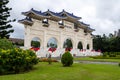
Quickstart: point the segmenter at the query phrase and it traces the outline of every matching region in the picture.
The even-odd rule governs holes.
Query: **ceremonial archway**
[[[59,49],[63,49],[63,48],[67,47],[75,49],[93,49],[92,36],[91,34],[94,29],[91,29],[88,24],[82,22],[78,20],[82,18],[80,17],[78,17],[70,13],[63,10],[62,12],[58,13],[53,12],[48,10],[49,11],[43,12],[32,9],[26,12],[21,13],[27,17],[24,19],[18,21],[23,24],[24,24],[25,28],[24,45],[25,48],[29,49],[31,46],[31,40],[35,37],[39,38],[40,44],[40,46],[39,47],[46,50],[49,47],[55,47]],[[49,41],[52,37],[56,42],[57,45],[56,45],[52,43],[50,45]],[[70,42],[69,43],[65,43],[66,40]],[[87,47],[88,45],[89,47],[89,48]]]

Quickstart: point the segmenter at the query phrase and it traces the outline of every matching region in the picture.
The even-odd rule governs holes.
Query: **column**
[[[90,46],[90,50],[93,50],[93,39],[91,37],[91,39],[90,43],[91,41]]]
[[[47,37],[46,34],[46,30],[44,30],[44,36],[43,34],[44,38],[43,43],[43,47],[46,51],[47,47],[47,43],[46,40],[47,42],[46,37]]]
[[[75,34],[74,45],[75,43],[74,48],[75,49],[77,49],[78,42],[77,38],[77,34]]]
[[[62,49],[63,47],[63,39],[64,39],[62,35],[62,32],[60,32],[60,44],[59,42],[60,47],[58,47]]]
[[[25,24],[25,32],[24,43],[24,47],[27,49],[29,49],[31,46],[30,34],[30,30],[29,26],[26,26]]]
[[[86,49],[86,40],[81,42],[83,42],[83,49]]]

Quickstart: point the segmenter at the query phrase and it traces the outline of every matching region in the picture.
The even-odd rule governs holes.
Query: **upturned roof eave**
[[[82,19],[82,17],[78,17],[65,11],[64,9],[63,11],[58,14],[62,14],[60,15],[64,14],[68,15],[66,16],[72,18],[76,20],[78,20]]]
[[[20,20],[17,22],[27,25],[32,25],[33,23],[33,22],[26,19],[22,19],[24,20]]]
[[[45,16],[37,13],[32,10],[31,10],[27,12],[22,12],[22,14],[29,17],[34,18],[34,17],[29,15],[30,13],[35,15],[36,16],[40,17],[41,18],[49,18],[51,16]]]

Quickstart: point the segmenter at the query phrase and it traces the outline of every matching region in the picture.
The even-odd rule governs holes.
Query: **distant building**
[[[19,45],[23,45],[24,43],[24,39],[11,38],[8,39],[14,44]]]
[[[117,30],[119,31],[114,31],[114,36],[116,37],[120,37],[120,29]]]
[[[117,36],[120,37],[120,30],[119,28]]]

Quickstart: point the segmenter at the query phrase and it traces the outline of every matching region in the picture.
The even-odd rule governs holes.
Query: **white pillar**
[[[26,26],[25,24],[25,32],[24,43],[24,47],[28,49],[31,47],[31,43],[30,36],[30,28],[29,27],[31,26]]]
[[[77,49],[78,42],[77,38],[77,34],[74,35],[76,36],[72,38],[76,38],[74,40],[74,49]]]
[[[83,49],[86,49],[86,41],[83,41]]]
[[[58,47],[62,49],[63,47],[63,43],[64,45],[63,39],[64,39],[62,35],[62,32],[60,32],[60,43],[59,41],[60,47]]]
[[[90,50],[93,50],[93,39],[91,38]]]
[[[44,49],[47,49],[47,43],[46,36],[47,38],[46,34],[46,30],[45,29],[44,33],[43,37],[44,35],[43,45]]]

